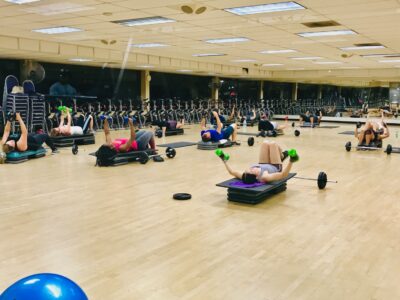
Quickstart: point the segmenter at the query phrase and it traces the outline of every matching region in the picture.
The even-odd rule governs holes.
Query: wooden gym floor
[[[177,149],[177,158],[162,163],[132,164],[119,167],[103,168],[94,167],[95,159],[88,155],[104,140],[102,133],[97,133],[97,146],[82,146],[78,155],[74,157],[68,149],[57,155],[30,161],[19,165],[0,165],[0,292],[18,279],[34,273],[49,272],[61,274],[75,280],[93,300],[127,299],[253,299],[273,300],[294,299],[342,299],[400,299],[400,255],[400,187],[399,178],[400,154],[388,156],[381,152],[345,152],[344,143],[355,138],[336,133],[353,129],[355,125],[342,125],[336,129],[302,129],[300,138],[295,138],[291,127],[285,135],[274,139],[285,148],[297,148],[301,159],[292,169],[301,176],[316,177],[321,170],[327,172],[328,178],[338,180],[339,184],[329,184],[325,190],[319,191],[315,182],[293,179],[288,181],[288,190],[256,206],[234,204],[226,200],[226,190],[214,185],[229,178],[221,162],[213,152],[197,150],[195,146]],[[225,150],[231,155],[231,166],[242,169],[257,161],[259,146],[247,147],[247,136],[241,136],[242,146]],[[199,126],[192,126],[184,136],[167,137],[166,141],[199,141]],[[172,200],[172,193],[187,192],[192,194],[192,200],[181,202]],[[397,127],[392,127],[392,136],[388,141],[395,146],[400,146],[400,141],[396,139]],[[127,135],[126,131],[112,132],[114,137]]]

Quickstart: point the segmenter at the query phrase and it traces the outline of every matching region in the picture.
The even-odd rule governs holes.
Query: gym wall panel
[[[196,70],[199,68],[198,62],[194,61],[190,61],[190,68]]]
[[[141,54],[137,54],[137,56],[136,60],[138,63],[142,63],[147,64],[149,63],[148,55]]]
[[[13,49],[18,50],[18,39],[16,38],[10,37],[0,36],[0,50],[1,48],[6,49]]]
[[[218,73],[221,73],[222,71],[222,65],[216,64],[214,66],[214,71]]]
[[[201,62],[198,63],[198,68],[201,70],[208,70],[208,68],[207,63]]]
[[[59,48],[60,55],[71,56],[77,56],[78,52],[77,47],[73,45],[65,44],[60,44],[60,50]]]
[[[94,49],[94,57],[97,58],[104,59],[108,59],[109,57],[109,51],[105,49],[95,48]]]
[[[185,60],[181,60],[181,67],[184,68],[189,68],[190,66],[190,65],[189,61]]]
[[[81,57],[90,57],[90,58],[94,56],[94,49],[91,47],[85,47],[79,46],[78,49],[78,56]]]
[[[118,63],[121,63],[123,59],[123,53],[121,52],[112,50],[111,52],[110,50],[110,59]]]
[[[223,65],[222,68],[222,72],[226,74],[228,74],[230,70],[230,67],[228,66]]]
[[[180,60],[178,59],[171,58],[171,66],[174,67],[180,67]]]
[[[171,59],[169,58],[164,57],[160,57],[160,65],[163,66],[169,67],[171,63]]]
[[[40,50],[40,45],[38,40],[34,40],[21,38],[19,40],[19,49],[22,50],[32,51],[39,52]]]
[[[40,52],[48,53],[59,54],[59,44],[57,43],[42,41],[40,41]]]
[[[214,72],[215,70],[215,65],[211,63],[207,63],[207,70],[211,72]]]
[[[148,60],[149,60],[149,64],[152,65],[160,65],[160,57],[158,56],[149,55]]]

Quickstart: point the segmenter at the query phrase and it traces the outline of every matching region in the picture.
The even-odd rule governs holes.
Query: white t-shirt
[[[71,126],[71,135],[83,135],[83,129],[79,126]]]

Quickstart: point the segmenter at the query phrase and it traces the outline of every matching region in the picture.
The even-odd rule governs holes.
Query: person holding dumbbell
[[[218,141],[225,139],[229,139],[232,135],[232,143],[236,145],[240,145],[240,143],[236,141],[237,135],[237,128],[236,124],[232,124],[223,129],[223,124],[222,124],[218,114],[215,110],[212,113],[217,123],[217,128],[216,130],[212,129],[208,130],[206,128],[206,120],[203,116],[201,123],[201,129],[202,127],[201,136],[203,142],[220,142]]]
[[[357,123],[355,131],[355,136],[359,142],[359,146],[363,145],[370,146],[372,142],[376,144],[371,146],[382,146],[382,140],[390,136],[390,132],[386,122],[384,120],[384,113],[382,110],[382,116],[380,120],[376,121],[367,120],[363,127],[360,122]],[[360,132],[358,131],[360,128]]]
[[[264,135],[262,133],[263,131],[265,135],[265,131],[281,131],[288,127],[288,116],[285,117],[285,121],[284,125],[278,123],[273,121],[269,121],[265,113],[262,113],[260,120],[258,124],[258,130],[260,133],[256,136],[260,136]]]
[[[78,121],[79,126],[71,126],[72,120],[69,108],[64,108],[61,115],[60,120],[59,127],[52,129],[50,133],[50,137],[60,136],[64,136],[81,135],[93,132],[93,117],[90,115],[86,116],[86,121],[82,115]],[[67,123],[65,126],[65,113],[67,117]]]
[[[158,126],[158,127],[162,129],[162,136],[165,136],[166,131],[180,129],[184,127],[184,120],[183,118],[180,122],[178,121],[173,120],[163,121],[153,121],[152,125]]]
[[[302,125],[305,123],[310,123],[312,128],[319,125],[322,119],[322,111],[320,110],[318,111],[317,111],[313,114],[310,113],[310,111],[308,111],[304,114],[300,114],[300,118],[299,119],[300,125]]]
[[[234,170],[227,164],[228,158],[223,153],[219,152],[220,155],[217,154],[222,160],[229,174],[238,179],[240,179],[246,184],[252,184],[258,182],[267,183],[283,179],[287,177],[291,169],[294,162],[298,161],[299,157],[294,149],[282,152],[281,146],[274,142],[265,141],[260,145],[259,163],[251,165],[250,167],[243,172]],[[283,167],[283,161],[288,157],[290,157],[289,162]]]
[[[29,150],[36,151],[41,148],[43,143],[50,147],[53,153],[57,153],[58,151],[47,134],[29,134],[21,116],[20,113],[12,114],[14,113],[9,113],[7,117],[7,121],[4,129],[4,133],[2,138],[0,142],[0,164],[5,163],[7,157],[7,153],[14,151],[23,152]],[[14,120],[18,121],[20,128],[20,134],[10,136],[11,130],[11,124]]]
[[[96,151],[97,163],[102,166],[106,166],[110,164],[112,159],[119,153],[125,153],[135,151],[143,151],[149,148],[149,145],[152,150],[156,150],[155,145],[155,141],[153,132],[141,130],[137,132],[132,119],[128,119],[128,123],[130,128],[130,138],[119,138],[112,140],[109,125],[107,117],[103,124],[106,142]]]

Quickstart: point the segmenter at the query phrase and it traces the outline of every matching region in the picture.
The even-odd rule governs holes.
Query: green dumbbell
[[[216,149],[215,151],[216,155],[222,159],[224,161],[228,161],[230,157],[229,154],[224,153],[221,149]]]
[[[72,108],[69,108],[65,106],[59,106],[57,109],[62,112],[66,113],[67,111],[68,109],[70,113],[71,111],[72,113]]]
[[[288,156],[290,157],[290,161],[293,162],[297,162],[295,161],[299,160],[299,157],[296,150],[295,149],[292,149],[288,150]]]

